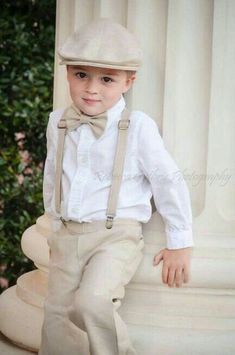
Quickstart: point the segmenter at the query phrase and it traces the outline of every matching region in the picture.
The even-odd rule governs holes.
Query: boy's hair
[[[127,77],[128,79],[137,73],[135,72],[137,71],[132,71],[128,70],[126,71],[127,73]]]
[[[119,24],[114,22],[109,19],[101,19],[84,26],[80,29],[72,34],[58,50],[58,53],[61,59],[60,64],[81,65],[85,65],[97,67],[118,69],[134,72],[138,69],[142,61],[142,52],[134,36],[124,27]]]

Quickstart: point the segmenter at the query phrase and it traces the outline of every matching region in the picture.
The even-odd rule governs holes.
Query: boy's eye
[[[109,77],[103,77],[103,81],[106,83],[113,82],[113,79]]]
[[[85,72],[77,72],[75,75],[80,78],[81,78],[81,79],[86,77],[87,76]]]

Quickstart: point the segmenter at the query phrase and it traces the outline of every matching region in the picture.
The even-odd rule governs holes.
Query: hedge
[[[1,48],[0,61],[1,74],[0,87],[0,105],[1,109],[0,118],[0,241],[0,281],[1,291],[5,288],[14,284],[20,275],[35,268],[32,262],[21,252],[20,242],[22,234],[43,212],[42,187],[42,174],[46,151],[45,131],[49,113],[52,109],[53,85],[54,46],[55,28],[55,13],[56,5],[55,0],[17,0],[15,1],[4,1],[1,7],[0,28],[0,44]]]

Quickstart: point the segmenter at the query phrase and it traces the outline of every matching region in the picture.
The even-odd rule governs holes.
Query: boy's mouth
[[[87,98],[83,98],[83,101],[87,103],[88,104],[94,104],[99,102],[102,100],[98,100]]]

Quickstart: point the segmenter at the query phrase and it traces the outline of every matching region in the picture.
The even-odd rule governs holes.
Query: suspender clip
[[[113,221],[114,217],[113,215],[107,215],[106,223],[106,227],[107,229],[111,229],[113,225]]]
[[[123,119],[119,120],[118,124],[118,128],[121,130],[125,130],[129,128],[130,122],[130,120],[128,119]]]
[[[58,123],[57,127],[60,129],[66,129],[67,128],[67,124],[65,119],[61,119]]]
[[[64,226],[66,227],[66,222],[62,216],[61,215],[60,219]]]

